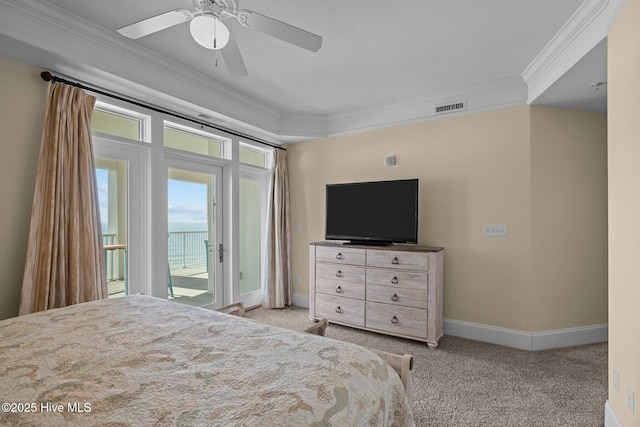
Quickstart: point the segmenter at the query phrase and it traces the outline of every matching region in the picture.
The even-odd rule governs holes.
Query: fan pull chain
[[[217,41],[216,37],[217,31],[217,19],[214,19],[214,24],[213,26],[214,30],[213,45],[213,49],[216,50],[217,50]],[[216,59],[216,65],[217,63],[217,57]]]
[[[213,48],[215,52],[215,66],[217,69],[218,65],[218,57],[217,42],[216,35],[217,31],[217,21],[218,20],[214,19],[214,23],[213,27],[214,31],[213,36]]]

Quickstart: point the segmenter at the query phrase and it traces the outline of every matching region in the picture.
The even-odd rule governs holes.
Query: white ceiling
[[[280,0],[274,1],[240,0],[240,8],[249,9],[323,36],[323,45],[316,54],[244,27],[230,19],[225,21],[235,36],[250,75],[239,79],[229,76],[220,55],[218,68],[214,66],[215,54],[197,45],[191,38],[187,23],[133,41],[118,35],[115,29],[169,10],[192,7],[190,0],[161,0],[134,2],[127,0],[94,1],[78,0],[0,0],[0,53],[122,93],[132,94],[145,101],[191,115],[203,112],[222,120],[225,125],[276,142],[290,142],[433,118],[433,104],[466,99],[468,112],[528,103],[602,111],[606,108],[606,85],[595,91],[588,84],[606,80],[606,23],[612,22],[609,0],[455,0],[443,1],[407,0],[399,3],[380,0]]]

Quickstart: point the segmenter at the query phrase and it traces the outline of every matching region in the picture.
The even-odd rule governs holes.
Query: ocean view
[[[181,268],[198,265],[206,265],[206,257],[207,253],[205,241],[208,239],[207,224],[205,221],[182,221],[180,222],[169,222],[168,226],[169,230],[168,239],[168,251],[169,265],[171,269]],[[107,225],[102,222],[103,244],[123,243],[107,232]],[[108,265],[110,267],[112,254],[108,252]]]
[[[168,231],[171,232],[202,231],[207,231],[207,223],[203,221],[183,221],[179,222],[168,222]],[[108,228],[106,223],[102,222],[102,234],[108,234]]]
[[[207,223],[203,221],[184,221],[180,222],[168,222],[168,232],[176,232],[197,231],[201,231],[203,232],[207,230]]]

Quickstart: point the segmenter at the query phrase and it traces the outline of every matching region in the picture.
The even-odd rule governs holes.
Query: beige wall
[[[533,107],[531,114],[532,210],[532,282],[530,290],[531,330],[538,331],[554,329],[561,325],[566,328],[607,323],[607,133],[606,115],[559,109]]]
[[[524,106],[440,120],[292,145],[288,147],[292,216],[292,273],[302,281],[293,288],[296,295],[308,295],[308,243],[324,238],[324,188],[327,183],[404,178],[420,178],[420,220],[419,245],[445,246],[444,313],[446,318],[529,332],[606,323],[606,166],[606,120],[604,116]],[[575,243],[571,239],[578,231],[575,209],[568,212],[564,208],[574,205],[570,198],[589,195],[595,181],[594,199],[583,202],[598,211],[584,212],[585,222],[600,229],[584,234]],[[483,224],[506,223],[510,234],[507,238],[489,238],[482,235]],[[550,192],[562,208],[546,212],[544,206]],[[571,228],[568,238],[550,231],[557,226]],[[384,157],[397,155],[397,166],[384,167]],[[586,251],[581,247],[586,241],[597,249]],[[565,262],[556,262],[556,255],[562,255]],[[575,158],[570,153],[575,149],[580,151]],[[547,247],[562,242],[557,249]]]
[[[293,274],[302,280],[293,291],[300,296],[308,295],[308,242],[324,239],[324,186],[328,183],[405,178],[420,178],[420,244],[445,246],[445,314],[447,318],[531,332],[606,323],[606,285],[603,281],[606,230],[597,227],[604,219],[598,208],[607,191],[602,189],[603,116],[524,106],[291,145],[287,151],[291,177]],[[0,87],[3,133],[0,173],[3,208],[0,213],[3,241],[0,261],[4,277],[0,283],[0,319],[16,315],[17,311],[47,87],[39,77],[39,69],[0,57],[3,79]],[[482,224],[503,222],[509,226],[508,238],[483,238]],[[384,157],[397,155],[397,166],[384,167]],[[589,226],[590,233],[580,232]]]
[[[24,267],[24,263],[35,182],[36,168],[40,144],[48,86],[39,76],[41,70],[15,61],[0,57],[0,149],[0,199],[2,203],[0,210],[0,235],[3,239],[0,243],[0,319],[17,316]]]
[[[638,82],[640,70],[640,0],[627,0],[608,38],[608,97],[609,223],[609,402],[620,421],[625,427],[640,426],[640,282],[639,278],[640,264],[640,89]],[[627,408],[627,391],[630,386],[635,392],[635,416]],[[614,390],[611,379],[614,368],[619,370],[619,392]]]

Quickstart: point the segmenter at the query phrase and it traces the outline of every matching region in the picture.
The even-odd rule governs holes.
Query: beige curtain
[[[35,190],[19,312],[20,315],[108,297],[102,247],[102,241],[90,125],[95,97],[86,94],[83,90],[61,83],[54,83],[50,85],[37,172]]]
[[[267,281],[264,288],[264,305],[269,308],[281,308],[292,303],[292,287],[290,261],[290,242],[289,195],[288,174],[285,150],[276,149],[274,153],[275,164],[271,189],[270,206],[268,225],[269,229],[267,247],[267,264],[268,268]]]

